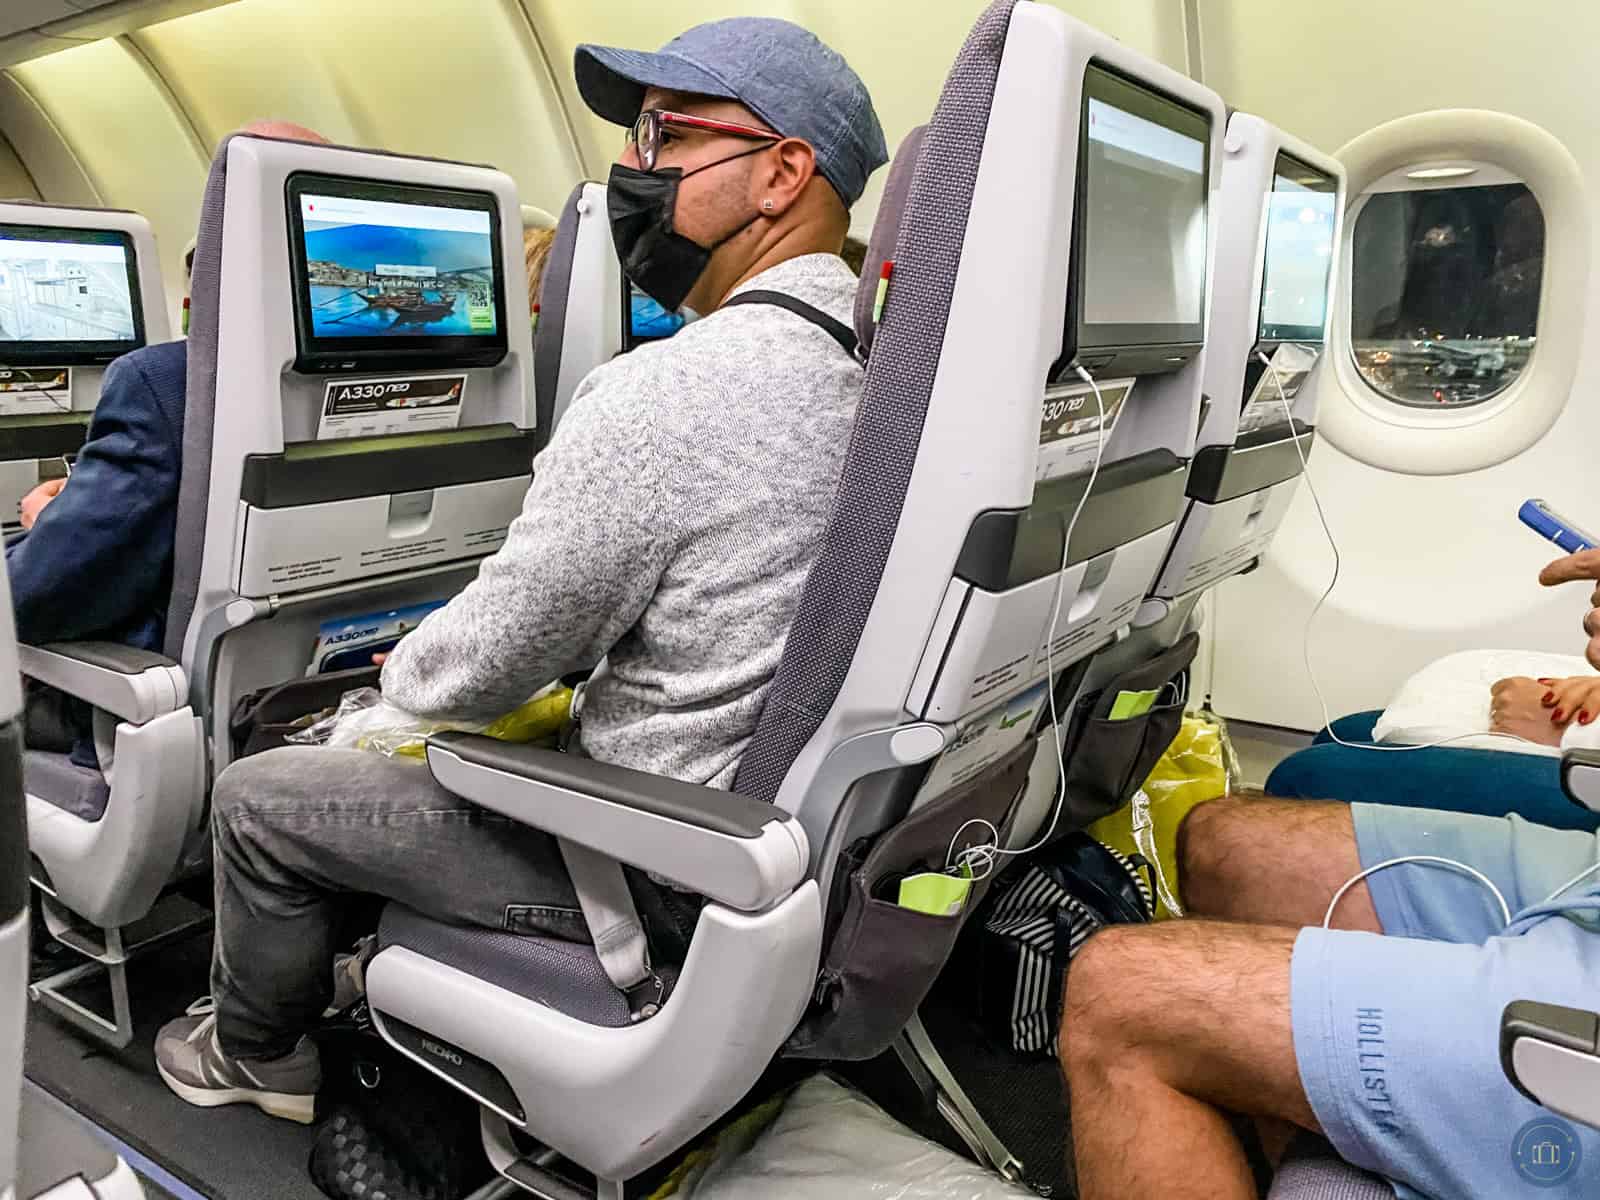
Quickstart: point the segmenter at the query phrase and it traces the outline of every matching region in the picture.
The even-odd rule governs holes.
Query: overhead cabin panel
[[[335,6],[315,0],[243,0],[237,3],[150,27],[134,39],[171,88],[208,147],[250,119],[269,117],[301,122],[336,141],[408,153],[493,164],[515,178],[524,201],[556,212],[582,173],[548,73],[541,68],[530,28],[513,0],[476,0],[472,4],[440,5],[434,0],[347,0]]]
[[[118,36],[132,29],[233,0],[0,0],[0,67],[9,66],[99,39]]]
[[[66,0],[10,0],[0,8],[0,37],[36,28],[41,25],[66,17],[78,15],[81,11]]]
[[[87,176],[99,203],[136,210],[149,220],[156,232],[174,329],[184,288],[181,253],[196,224],[208,155],[148,62],[127,39],[105,39],[12,68],[8,74],[39,106],[71,158]],[[31,148],[18,145],[19,154],[32,167]],[[52,201],[63,197],[46,193]],[[49,147],[38,145],[40,155]]]

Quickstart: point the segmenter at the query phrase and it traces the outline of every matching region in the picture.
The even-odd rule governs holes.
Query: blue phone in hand
[[[1568,553],[1600,547],[1600,539],[1558,514],[1543,499],[1530,499],[1519,508],[1519,518],[1530,528]]]

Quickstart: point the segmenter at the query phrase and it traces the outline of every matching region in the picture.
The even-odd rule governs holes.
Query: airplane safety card
[[[63,413],[71,411],[71,369],[67,367],[23,368],[0,368],[0,416],[34,415],[44,413]]]
[[[1042,412],[1035,482],[1043,482],[1091,469],[1099,443],[1108,441],[1136,380],[1128,378],[1100,383],[1101,407],[1097,406],[1092,387],[1081,382],[1065,383],[1049,387],[1046,391]]]
[[[318,440],[366,437],[456,428],[460,421],[467,377],[464,373],[366,381],[337,380],[327,383],[317,436]]]
[[[956,736],[931,767],[912,804],[913,809],[972,779],[1021,744],[1034,728],[1039,714],[1048,704],[1047,682],[1041,681],[1012,698],[964,720],[959,727]]]
[[[1271,370],[1263,370],[1241,413],[1238,429],[1240,435],[1287,423],[1289,418],[1285,411],[1284,400],[1292,403],[1317,362],[1318,356],[1315,350],[1295,343],[1282,343],[1271,355]]]

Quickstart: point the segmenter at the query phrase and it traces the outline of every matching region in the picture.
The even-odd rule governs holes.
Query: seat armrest
[[[142,724],[182,707],[187,701],[187,681],[181,665],[157,653],[108,642],[88,641],[17,647],[21,673],[134,724]]]
[[[1600,1128],[1600,1017],[1592,1012],[1528,1001],[1514,1001],[1502,1012],[1500,1051],[1504,1076],[1529,1099],[1566,1117]]]
[[[523,823],[631,865],[742,911],[759,911],[781,900],[805,879],[810,851],[802,827],[780,808],[736,794],[545,749],[459,733],[443,733],[428,739],[428,763],[436,780],[454,794]]]
[[[1567,750],[1562,757],[1560,771],[1561,786],[1567,795],[1576,805],[1600,813],[1600,751],[1586,750]]]

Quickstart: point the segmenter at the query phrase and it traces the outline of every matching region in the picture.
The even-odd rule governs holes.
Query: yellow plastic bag
[[[509,713],[495,720],[481,731],[482,735],[513,743],[526,743],[559,733],[570,713],[574,692],[572,688],[560,687],[553,691],[536,696]],[[420,760],[426,758],[426,739],[420,738],[394,747],[392,753]]]
[[[1126,855],[1141,854],[1155,866],[1157,877],[1157,920],[1183,915],[1177,905],[1178,889],[1177,831],[1184,817],[1200,803],[1223,796],[1228,791],[1228,747],[1225,727],[1218,718],[1186,714],[1177,736],[1150,773],[1133,802],[1089,826],[1088,832],[1102,843]]]
[[[369,751],[418,763],[425,761],[427,737],[442,731],[472,732],[510,742],[526,743],[559,733],[570,714],[574,690],[553,683],[520,706],[487,725],[433,719],[414,715],[385,700],[378,689],[368,687],[345,693],[335,711],[285,738],[291,744]]]

